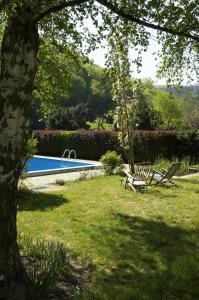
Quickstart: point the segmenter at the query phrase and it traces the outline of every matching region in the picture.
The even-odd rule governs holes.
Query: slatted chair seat
[[[149,186],[148,182],[150,177],[152,165],[152,163],[148,162],[147,163],[143,163],[135,164],[135,172],[134,174],[130,174],[132,173],[126,171],[125,174],[124,182],[125,188],[129,187],[136,192],[138,190],[145,189],[149,187]]]
[[[163,169],[162,173],[156,170],[153,170],[149,184],[149,185],[154,181],[158,184],[162,184],[171,183],[172,185],[176,185],[171,179],[177,172],[179,169],[181,165],[181,162],[176,162],[175,164],[174,162],[168,170]]]

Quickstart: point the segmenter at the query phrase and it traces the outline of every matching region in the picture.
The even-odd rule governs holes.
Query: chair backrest
[[[149,178],[151,174],[152,163],[150,162],[142,162],[144,163],[139,163],[135,164],[135,169],[134,180],[138,180],[147,181]]]
[[[180,167],[181,166],[181,162],[175,162],[177,163],[173,163],[167,172],[166,174],[165,172],[164,179],[171,179],[172,177],[173,176],[174,176]]]

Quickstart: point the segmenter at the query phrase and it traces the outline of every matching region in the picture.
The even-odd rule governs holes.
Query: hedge
[[[34,131],[34,135],[38,140],[38,154],[43,155],[61,157],[65,149],[73,149],[77,152],[77,157],[81,159],[97,160],[109,150],[114,150],[122,154],[124,159],[124,154],[119,144],[116,132],[106,131],[96,131],[82,130],[80,131]],[[199,133],[195,132],[182,132],[180,133],[176,131],[133,131],[135,147],[135,162],[148,161],[154,161],[158,156],[166,158],[178,157],[179,159],[185,156],[189,156],[194,160],[199,160]]]

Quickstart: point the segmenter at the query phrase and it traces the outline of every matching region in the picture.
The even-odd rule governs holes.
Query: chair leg
[[[128,179],[126,178],[124,178],[124,188],[126,189],[128,185]]]
[[[170,180],[167,182],[169,182],[175,186],[176,186],[178,185]]]
[[[137,192],[137,191],[133,185],[131,184],[130,186],[133,191],[136,192]]]
[[[148,185],[150,186],[153,179],[153,174],[152,177],[151,177]]]

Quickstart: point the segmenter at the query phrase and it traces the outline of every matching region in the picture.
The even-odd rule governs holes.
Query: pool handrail
[[[61,158],[61,168],[63,165],[63,159],[67,151],[68,153],[68,154],[67,158],[70,159],[71,159],[71,153],[74,153],[74,159],[76,160],[77,157],[76,152],[76,151],[72,149],[73,150],[65,149]]]
[[[74,153],[74,159],[76,160],[77,157],[76,152],[76,151],[72,149],[73,150],[70,150],[69,154],[69,158],[71,158],[71,153]]]
[[[69,158],[70,154],[70,150],[69,149],[65,149],[62,155],[61,160],[61,168],[62,166],[63,159],[66,153],[67,151],[68,153],[68,157],[66,158]]]

